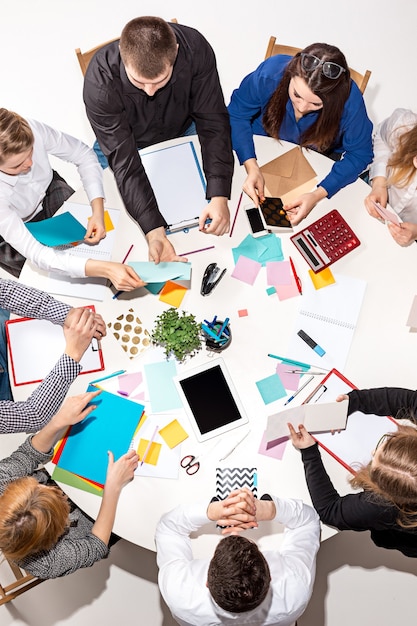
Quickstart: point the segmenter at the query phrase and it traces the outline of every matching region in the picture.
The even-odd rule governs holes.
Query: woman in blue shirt
[[[228,108],[231,121],[233,147],[241,163],[245,166],[247,177],[243,189],[257,205],[264,197],[264,180],[257,162],[253,139],[254,134],[270,136],[314,149],[333,158],[335,162],[330,172],[312,192],[303,194],[285,207],[291,222],[295,225],[305,218],[319,201],[325,197],[331,197],[342,188],[355,180],[372,160],[372,124],[367,115],[363,97],[357,85],[351,80],[348,65],[342,52],[336,47],[322,43],[314,43],[294,56],[276,55],[264,61],[255,71],[244,78],[239,88],[234,91]]]

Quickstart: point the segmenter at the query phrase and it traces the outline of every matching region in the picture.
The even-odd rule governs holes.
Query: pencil
[[[206,247],[204,248],[191,251],[184,253],[179,254],[178,256],[186,256],[197,253],[215,248],[214,244],[213,246]]]
[[[134,246],[133,243],[129,248],[125,256],[122,261],[122,263],[123,265],[126,261],[130,253]],[[118,291],[113,295],[112,299],[117,299],[119,295],[120,295],[124,292],[122,291]]]
[[[230,230],[229,237],[233,237],[232,236],[236,221],[240,206],[243,196],[243,192],[241,192],[241,193],[236,210],[232,225]]]
[[[140,466],[142,466],[145,461],[148,454],[156,436],[157,435],[159,426],[156,426],[154,431],[150,439],[143,455],[143,457],[140,463]]]

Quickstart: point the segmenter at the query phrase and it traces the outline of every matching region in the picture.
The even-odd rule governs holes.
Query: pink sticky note
[[[280,379],[286,390],[294,391],[298,390],[300,378],[300,374],[295,373],[286,373],[290,368],[289,364],[283,363],[278,363],[276,367],[276,372]]]
[[[266,439],[266,433],[264,432],[258,451],[258,453],[267,456],[274,458],[278,460],[281,460],[284,454],[288,440],[288,438],[281,438],[273,442],[268,442]]]
[[[120,391],[124,391],[129,395],[141,384],[143,380],[143,376],[142,372],[135,372],[133,373],[129,373],[118,376],[118,382]]]
[[[248,284],[253,285],[257,277],[262,266],[260,263],[242,255],[238,259],[238,260],[232,273],[231,276]]]
[[[248,316],[248,312],[247,309],[240,309],[242,310],[238,310],[238,315],[239,317],[243,317]]]
[[[279,300],[285,300],[289,298],[298,296],[300,295],[297,286],[295,279],[293,275],[291,275],[291,283],[288,285],[275,285],[276,290]]]
[[[267,284],[275,286],[280,285],[291,285],[293,277],[289,261],[272,261],[266,263],[267,277]]]

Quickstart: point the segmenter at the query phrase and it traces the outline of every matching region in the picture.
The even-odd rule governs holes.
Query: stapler
[[[200,291],[201,295],[206,296],[210,294],[219,282],[226,272],[226,269],[220,270],[216,263],[210,263],[207,267],[204,273],[203,277]]]

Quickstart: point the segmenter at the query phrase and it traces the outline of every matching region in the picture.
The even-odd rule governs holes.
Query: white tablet
[[[201,365],[175,377],[174,380],[197,440],[202,442],[227,432],[249,422],[224,362],[220,357],[208,363]]]

